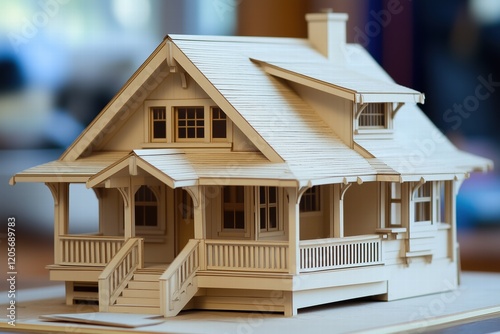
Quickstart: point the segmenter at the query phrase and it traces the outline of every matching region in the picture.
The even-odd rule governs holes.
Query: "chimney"
[[[308,38],[311,44],[321,53],[330,60],[334,59],[339,60],[344,58],[343,52],[343,48],[346,43],[346,22],[349,16],[345,13],[333,13],[332,10],[325,10],[320,13],[316,13],[306,14],[306,19],[308,23]]]

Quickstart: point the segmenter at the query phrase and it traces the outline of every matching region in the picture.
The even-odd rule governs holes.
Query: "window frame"
[[[414,190],[413,199],[413,215],[412,219],[415,224],[422,225],[429,225],[433,224],[434,210],[433,204],[434,190],[434,182],[428,181],[419,186]],[[421,219],[417,220],[420,210],[416,208],[423,205],[428,206],[428,210],[427,214],[429,219]],[[428,191],[428,196],[426,195]],[[427,192],[424,194],[423,192]]]
[[[148,108],[149,110],[149,140],[152,142],[162,142],[166,141],[167,137],[168,127],[168,122],[167,111],[165,106],[152,106]],[[155,124],[156,122],[160,123],[162,121],[164,122],[165,130],[165,136],[163,137],[155,137]],[[155,111],[161,111],[165,114],[163,119],[155,118]]]
[[[206,110],[203,106],[174,106],[172,112],[173,112],[174,142],[178,143],[187,142],[206,142],[207,137]],[[181,128],[179,124],[182,120],[187,123],[182,127],[186,131],[186,137],[179,137],[179,135]],[[188,133],[190,129],[194,129],[195,137],[189,137]],[[194,118],[190,120],[189,115],[190,109],[194,109]],[[180,112],[184,109],[185,117],[184,119],[180,119],[179,116]],[[199,128],[203,130],[203,136],[198,137],[198,132]],[[202,118],[198,118],[198,112],[201,111]],[[194,122],[194,125],[189,125],[189,122]],[[198,124],[202,121],[202,125]]]
[[[398,182],[387,182],[385,192],[386,190],[386,196],[387,202],[386,208],[387,212],[386,217],[386,226],[390,228],[395,227],[402,227],[402,202],[403,188],[402,183]],[[399,223],[394,223],[394,219],[397,214],[393,210],[393,205],[396,211],[399,211]],[[399,206],[399,210],[397,209]],[[398,196],[399,191],[399,198]]]
[[[162,99],[152,99],[144,101],[144,125],[143,148],[155,148],[184,147],[182,148],[199,147],[226,148],[231,149],[233,137],[232,130],[232,123],[226,113],[226,138],[213,138],[212,129],[212,108],[219,108],[224,112],[221,108],[216,105],[212,99],[174,99],[170,100]],[[188,108],[191,107],[202,107],[204,111],[204,138],[182,138],[179,140],[177,134],[177,118],[175,108]],[[166,138],[154,138],[153,127],[154,121],[152,108],[165,108],[166,112]]]
[[[354,135],[362,135],[366,137],[370,135],[375,135],[374,138],[380,138],[385,135],[386,136],[392,135],[393,123],[392,115],[394,107],[392,103],[378,102],[368,103],[365,109],[361,113],[357,114],[359,108],[362,108],[362,105],[354,104],[354,115],[357,117],[354,117]],[[385,116],[385,126],[368,126],[360,125],[360,121],[364,114],[372,105],[382,105],[384,110],[383,112]]]
[[[255,224],[256,230],[259,234],[259,236],[266,237],[280,236],[285,234],[283,221],[284,219],[283,205],[284,201],[284,189],[280,187],[272,186],[254,186],[255,202]],[[268,217],[269,217],[270,208],[276,208],[277,220],[276,228],[269,228],[269,221]],[[276,201],[270,205],[269,200],[269,188],[276,188]],[[266,213],[266,227],[261,229],[261,209],[264,209]],[[266,198],[263,204],[261,200],[260,188],[264,188],[266,193]]]

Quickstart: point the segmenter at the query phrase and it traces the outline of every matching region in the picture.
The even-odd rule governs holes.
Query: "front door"
[[[175,209],[176,217],[176,255],[179,254],[190,239],[194,238],[194,209],[192,199],[190,195],[185,190],[181,189],[176,189],[175,191],[176,211]]]

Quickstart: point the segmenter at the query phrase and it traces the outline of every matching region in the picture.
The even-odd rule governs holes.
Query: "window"
[[[387,221],[388,227],[397,226],[401,226],[401,183],[396,183],[392,182],[387,184],[388,211]]]
[[[378,129],[382,128],[383,129],[388,127],[386,108],[386,104],[382,103],[369,103],[359,116],[359,120],[358,122],[359,128]]]
[[[245,196],[245,191],[243,186],[227,186],[223,188],[223,193],[222,191],[223,199],[222,201],[223,205],[223,229],[226,230],[230,229],[235,230],[244,230],[245,226],[245,216],[244,212]]]
[[[300,213],[311,212],[321,211],[320,202],[320,187],[318,186],[313,186],[305,191],[301,198],[300,205]]]
[[[164,140],[166,139],[167,126],[166,123],[166,107],[150,107],[151,131],[151,140],[153,141],[161,139]]]
[[[147,186],[142,185],[135,194],[135,226],[158,226],[158,202],[157,197],[153,191]]]
[[[432,182],[427,182],[422,185],[418,188],[414,198],[415,205],[415,209],[414,222],[431,222],[431,216],[432,210],[431,206],[432,188]]]
[[[277,187],[259,187],[258,193],[259,197],[259,225],[261,231],[277,231],[279,227],[278,199],[278,191]]]
[[[199,139],[203,139],[205,136],[204,107],[175,107],[176,127],[176,139],[182,141],[182,140]]]
[[[227,119],[226,115],[222,110],[221,108],[217,107],[213,107],[211,108],[212,126],[212,139],[226,139],[227,137]]]

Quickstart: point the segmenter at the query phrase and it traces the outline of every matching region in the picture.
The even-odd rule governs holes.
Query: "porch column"
[[[351,185],[351,183],[346,184],[335,184],[333,191],[333,215],[334,213],[333,222],[333,238],[344,238],[344,196],[346,192]]]
[[[122,196],[123,201],[124,205],[124,238],[127,239],[135,237],[135,208],[134,199],[135,189],[132,184],[130,177],[127,186],[120,186],[116,188]]]
[[[458,191],[457,181],[445,181],[445,222],[450,224],[449,244],[448,245],[449,249],[449,253],[452,261],[457,261],[458,257],[457,254],[458,250],[457,249],[456,210],[456,195]]]
[[[289,273],[293,275],[298,275],[300,268],[300,250],[299,246],[300,238],[300,218],[299,209],[298,192],[297,188],[286,187],[288,198],[288,209],[289,231]]]
[[[53,196],[54,202],[54,261],[56,265],[62,262],[62,249],[60,243],[60,236],[64,235],[68,233],[69,217],[69,183],[46,183],[46,185],[50,190]]]

